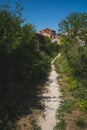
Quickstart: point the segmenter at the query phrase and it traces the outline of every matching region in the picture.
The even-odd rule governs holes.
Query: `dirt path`
[[[53,64],[56,59],[61,55],[59,54],[58,56],[54,58],[55,59],[51,62],[52,66],[52,69],[47,82],[46,83],[46,90],[48,91],[44,91],[44,92],[41,96],[41,100],[42,98],[41,102],[45,105],[45,107],[44,111],[41,112],[41,115],[39,121],[39,125],[41,126],[42,130],[53,130],[54,127],[56,123],[56,117],[55,119],[56,111],[60,103],[60,98],[59,98],[61,95],[58,87],[57,78],[57,74],[55,70],[54,64]]]
[[[58,87],[57,78],[57,74],[55,70],[54,64],[53,64],[56,59],[61,55],[59,53],[59,55],[55,57],[53,61],[51,63],[52,69],[48,78],[47,82],[46,82],[44,87],[46,88],[42,91],[44,92],[40,94],[42,95],[38,95],[41,100],[41,103],[44,104],[44,110],[42,110],[34,109],[32,113],[33,114],[27,114],[19,118],[16,122],[17,127],[16,128],[15,130],[34,130],[33,126],[34,127],[35,127],[36,130],[36,125],[32,126],[32,122],[35,120],[38,124],[37,123],[37,127],[41,126],[41,130],[53,130],[54,127],[56,123],[56,119],[55,117],[57,108],[58,108],[60,102],[60,98],[59,98],[61,95]],[[27,105],[28,108],[31,105]],[[40,112],[40,110],[41,111],[41,115]]]

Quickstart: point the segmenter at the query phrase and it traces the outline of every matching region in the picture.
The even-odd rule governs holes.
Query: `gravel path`
[[[42,98],[41,102],[45,105],[45,107],[44,111],[42,111],[39,121],[39,125],[41,126],[42,130],[53,130],[54,126],[55,128],[56,121],[55,114],[56,116],[56,111],[59,106],[60,102],[60,98],[61,94],[58,85],[59,87],[57,80],[57,76],[58,76],[55,70],[54,64],[53,64],[56,59],[61,55],[59,54],[58,56],[54,58],[55,59],[51,62],[52,66],[52,69],[47,82],[46,83],[46,87],[47,91],[43,91],[45,92],[41,95],[41,100]]]

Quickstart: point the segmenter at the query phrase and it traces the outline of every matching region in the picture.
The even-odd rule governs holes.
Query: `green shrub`
[[[0,120],[0,130],[11,130],[12,128],[12,123],[7,114],[4,118],[5,119]]]
[[[84,88],[79,87],[77,92],[72,93],[72,96],[76,97],[74,98],[87,99],[87,89],[83,87]]]
[[[73,107],[75,103],[73,100],[66,99],[62,102],[61,107],[59,110],[59,112],[72,112],[73,108]]]
[[[72,91],[73,90],[77,88],[78,84],[78,82],[71,77],[72,78],[70,78],[66,81],[69,83],[68,90]]]
[[[56,125],[54,130],[66,130],[66,123],[64,119],[61,119]]]
[[[87,100],[83,99],[80,103],[80,106],[81,110],[87,112]]]
[[[64,65],[62,72],[67,74],[71,74],[72,70],[72,68],[68,65]]]
[[[82,128],[83,128],[87,127],[87,123],[84,121],[85,120],[80,118],[76,120],[76,125],[77,125]]]

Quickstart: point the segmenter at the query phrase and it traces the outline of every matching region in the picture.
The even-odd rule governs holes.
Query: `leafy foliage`
[[[80,104],[80,107],[82,111],[86,111],[87,113],[87,100],[83,99]]]
[[[50,70],[50,62],[55,53],[57,53],[59,48],[57,49],[58,46],[51,43],[50,43],[49,39],[45,38],[44,39],[44,40],[46,44],[41,44],[42,48],[39,48],[39,52],[38,49],[38,42],[37,40],[35,27],[31,24],[26,24],[21,26],[22,22],[23,22],[22,15],[22,8],[18,2],[17,2],[15,10],[10,10],[9,5],[7,6],[4,5],[0,10],[0,21],[1,19],[0,26],[0,76],[0,125],[0,129],[5,130],[12,128],[12,124],[17,117],[23,114],[24,114],[28,113],[24,110],[25,111],[21,112],[21,105],[23,110],[24,109],[29,105],[21,103],[22,100],[22,103],[25,99],[25,102],[30,101],[30,108],[29,106],[28,111],[29,112],[31,111],[32,107],[38,107],[39,102],[37,96],[38,92],[41,91],[41,87],[38,87],[46,80]],[[50,49],[52,50],[50,52],[49,48]],[[5,116],[8,115],[8,117]]]
[[[66,17],[64,20],[63,18],[59,24],[59,31],[63,33],[67,33],[69,35],[74,36],[78,34],[78,31],[84,31],[85,28],[87,28],[87,13],[78,13],[75,12],[71,13],[67,16]]]
[[[87,62],[86,64],[87,60],[87,52],[86,54],[87,50],[87,45],[84,46],[84,47],[79,44],[76,38],[70,39],[72,38],[66,37],[64,38],[63,51],[65,56],[66,56],[68,63],[70,67],[71,69],[72,67],[72,75],[78,79],[76,80],[79,80],[81,84],[85,86],[86,88],[86,82],[87,68],[86,70],[87,66]]]
[[[80,45],[80,42],[79,44],[76,38],[74,38],[72,39],[68,37],[65,37],[63,41],[65,43],[61,46],[63,46],[63,52],[66,57],[69,67],[69,69],[70,67],[72,71],[68,70],[71,72],[71,76],[72,78],[69,77],[69,81],[67,79],[68,84],[69,83],[68,90],[72,91],[76,89],[78,90],[78,91],[72,94],[75,97],[80,99],[80,107],[82,111],[86,111],[87,107],[86,109],[87,105],[86,104],[87,98],[86,94],[87,86],[87,45],[84,46],[84,47]]]
[[[55,130],[66,130],[66,123],[64,119],[61,119],[57,124],[55,127]]]
[[[73,77],[71,77],[66,81],[69,83],[68,90],[73,91],[71,90],[75,90],[78,86],[78,84],[77,80],[73,79]]]
[[[84,119],[79,118],[76,120],[76,124],[80,127],[83,128],[87,127],[87,124]]]
[[[5,119],[0,120],[0,128],[3,130],[9,130],[7,129],[11,130],[12,128],[12,123],[9,118],[7,114],[4,118]]]
[[[63,73],[65,79],[63,79],[65,82],[65,87],[62,88],[64,93],[64,98],[69,98],[73,99],[74,102],[71,101],[67,103],[67,102],[65,99],[62,104],[61,102],[60,111],[61,115],[65,115],[60,119],[65,119],[65,122],[69,121],[66,118],[67,112],[71,112],[70,113],[74,110],[79,111],[81,112],[83,117],[84,117],[84,111],[86,114],[87,110],[87,43],[87,34],[86,36],[87,28],[87,13],[72,13],[64,19],[63,18],[59,24],[59,28],[61,32],[62,33],[66,34],[67,32],[67,35],[62,35],[61,41],[62,53],[62,54],[64,58],[65,59],[61,58],[60,63],[62,60],[62,64],[59,64],[59,68],[61,68],[61,72]],[[82,129],[87,127],[87,123],[85,122],[86,118],[85,116],[85,120],[81,119],[78,119],[76,122],[77,126],[81,127]],[[72,123],[74,119],[74,117],[78,116],[78,113],[76,116],[72,114],[68,117],[72,116],[71,118],[73,118]],[[69,91],[64,90],[67,88],[67,86]],[[63,61],[65,60],[66,62]],[[76,129],[78,129],[77,127]]]
[[[59,111],[59,112],[63,112],[67,111],[68,112],[72,112],[73,108],[75,104],[76,103],[72,100],[65,99],[62,103],[61,106],[60,110]]]

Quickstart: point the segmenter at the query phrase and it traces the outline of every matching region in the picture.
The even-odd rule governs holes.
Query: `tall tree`
[[[71,35],[74,36],[78,34],[78,31],[84,31],[84,29],[87,29],[87,13],[79,13],[73,12],[75,13],[72,13],[67,16],[66,17],[66,18],[61,20],[59,24],[59,29],[60,33],[67,33],[67,35]]]
[[[5,47],[7,52],[9,52],[14,48],[16,47],[20,39],[21,35],[21,23],[23,22],[22,15],[22,8],[20,4],[19,3],[18,1],[16,4],[16,9],[12,10],[11,9],[9,3],[2,4],[0,7],[0,46],[4,46]]]

